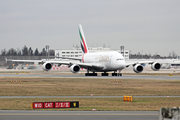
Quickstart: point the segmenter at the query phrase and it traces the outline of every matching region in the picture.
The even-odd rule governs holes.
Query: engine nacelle
[[[157,71],[161,68],[161,64],[157,62],[155,62],[151,65],[151,69],[155,71]]]
[[[51,70],[52,66],[52,64],[47,62],[42,65],[42,69],[45,71],[47,71]]]
[[[136,64],[133,68],[134,72],[139,73],[143,71],[143,66],[140,64]]]
[[[80,71],[80,66],[76,64],[74,64],[70,67],[70,71],[73,73],[76,73]]]

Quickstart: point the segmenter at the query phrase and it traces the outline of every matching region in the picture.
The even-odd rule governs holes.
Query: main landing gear
[[[97,73],[85,73],[85,76],[97,76]]]
[[[97,73],[93,72],[94,73],[89,73],[89,71],[88,69],[86,74],[85,72],[85,76],[97,76]]]

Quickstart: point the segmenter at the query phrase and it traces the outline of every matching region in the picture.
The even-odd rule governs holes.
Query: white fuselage
[[[124,58],[120,53],[113,51],[111,52],[103,52],[91,53],[87,53],[82,56],[82,62],[86,63],[90,63],[92,64],[104,66],[105,67],[101,70],[104,71],[112,71],[121,70],[125,68],[125,62]]]

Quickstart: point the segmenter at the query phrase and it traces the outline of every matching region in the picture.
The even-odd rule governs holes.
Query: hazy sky
[[[38,48],[40,52],[44,46],[48,44],[51,49],[71,49],[72,46],[80,43],[80,39],[78,31],[78,24],[82,24],[88,46],[101,46],[104,44],[111,47],[111,49],[118,49],[122,44],[133,53],[141,52],[149,54],[150,53],[155,54],[156,52],[162,55],[168,55],[170,51],[174,51],[180,56],[180,0],[0,0],[0,50],[4,49],[17,48],[21,49],[25,45],[32,48],[34,50]]]

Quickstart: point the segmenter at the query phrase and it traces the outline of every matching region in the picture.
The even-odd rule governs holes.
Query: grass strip
[[[134,97],[133,102],[124,102],[122,98],[26,98],[16,99],[18,98],[12,99],[10,98],[0,99],[0,109],[3,110],[31,110],[31,103],[34,102],[46,102],[65,101],[79,101],[80,105],[80,107],[79,108],[75,108],[55,109],[35,109],[38,110],[69,110],[74,111],[78,110],[87,111],[92,111],[90,110],[95,109],[98,111],[157,111],[162,107],[178,107],[180,104],[180,98],[174,98],[168,97],[170,98],[135,98]]]
[[[161,96],[180,95],[180,80],[149,80],[143,79],[145,80],[129,79],[119,79],[111,78],[113,79],[91,78],[22,78],[4,77],[0,77],[0,96],[89,96],[92,94],[95,96],[112,96],[133,95],[152,95]],[[11,81],[21,81],[22,83],[14,82],[16,83],[11,83]]]

